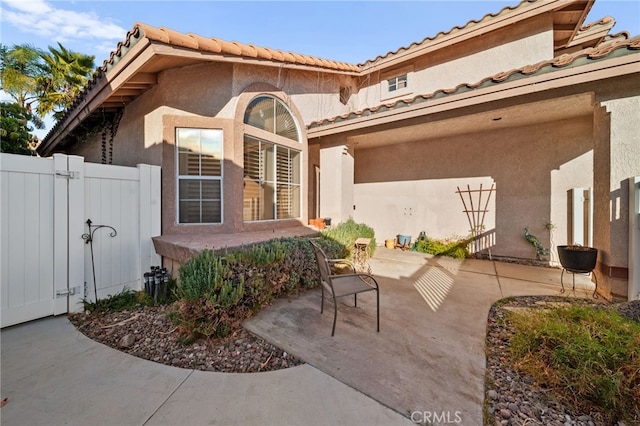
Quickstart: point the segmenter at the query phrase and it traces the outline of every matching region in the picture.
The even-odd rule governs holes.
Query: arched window
[[[244,124],[272,133],[273,137],[265,137],[261,131],[261,136],[250,135],[250,128],[244,136],[244,171],[243,216],[245,221],[274,220],[296,218],[300,217],[301,179],[301,150],[280,143],[282,137],[299,142],[299,129],[293,116],[287,107],[278,99],[268,96],[259,96],[250,102],[245,112]]]
[[[244,119],[244,123],[260,129],[268,131],[295,141],[299,141],[299,135],[296,123],[292,115],[286,106],[278,99],[268,96],[260,96],[251,101],[245,112]]]

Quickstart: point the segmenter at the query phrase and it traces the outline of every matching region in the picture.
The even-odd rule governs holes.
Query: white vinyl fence
[[[629,273],[628,296],[628,300],[640,300],[640,175],[629,179],[629,246]]]
[[[125,167],[85,163],[82,157],[57,154],[50,158],[39,158],[0,153],[0,296],[1,326],[4,327],[47,316],[80,310],[82,299],[95,300],[96,289],[99,299],[119,292],[126,287],[136,291],[141,288],[142,274],[152,266],[160,264],[160,259],[153,249],[152,237],[160,234],[160,167],[144,165]]]

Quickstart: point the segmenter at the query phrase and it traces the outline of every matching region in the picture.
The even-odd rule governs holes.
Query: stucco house
[[[640,174],[640,36],[613,32],[614,18],[584,23],[595,0],[525,0],[520,3],[356,65],[272,49],[136,24],[37,149],[42,157],[58,152],[81,155],[90,161],[122,165],[149,164],[162,166],[162,234],[153,241],[164,262],[184,262],[190,239],[208,247],[227,246],[232,236],[249,233],[309,233],[308,219],[329,216],[334,224],[350,218],[374,227],[379,242],[399,234],[416,236],[422,231],[435,238],[469,235],[471,224],[464,210],[484,210],[479,251],[496,257],[533,258],[536,253],[524,237],[525,227],[550,249],[549,262],[557,264],[556,246],[570,243],[591,244],[599,250],[596,272],[600,293],[606,297],[638,298],[640,292],[639,237],[633,233],[634,212],[630,213],[630,188]]]

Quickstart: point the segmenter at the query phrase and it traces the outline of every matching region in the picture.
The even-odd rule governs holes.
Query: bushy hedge
[[[223,253],[215,253],[210,250],[204,250],[184,264],[179,271],[179,281],[175,294],[178,300],[172,317],[187,340],[203,337],[218,337],[225,336],[243,320],[249,317],[263,306],[278,297],[293,294],[301,289],[316,287],[319,283],[319,276],[316,262],[309,240],[302,238],[280,238]],[[322,238],[317,240],[329,257],[340,257],[344,250],[344,245],[329,238]]]
[[[342,258],[351,258],[355,240],[359,238],[370,238],[371,240],[369,245],[371,257],[374,254],[376,247],[375,233],[373,228],[363,223],[356,223],[351,217],[346,221],[338,224],[321,232],[323,237],[334,240],[340,243],[344,246],[344,250],[339,257]]]

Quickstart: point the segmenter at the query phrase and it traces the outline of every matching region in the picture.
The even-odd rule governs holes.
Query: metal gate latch
[[[56,290],[56,297],[59,297],[73,295],[80,291],[80,286],[79,286],[67,289]]]
[[[80,173],[77,171],[57,170],[56,169],[55,175],[59,177],[65,177],[71,179],[77,179],[80,177]]]

